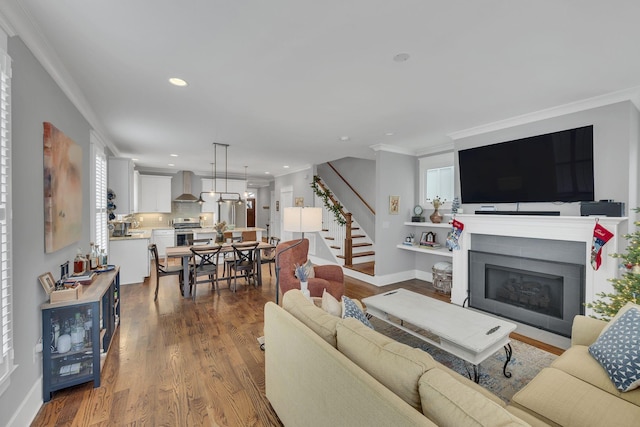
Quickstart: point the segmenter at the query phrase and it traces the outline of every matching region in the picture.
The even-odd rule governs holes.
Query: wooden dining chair
[[[184,295],[183,276],[183,269],[182,265],[174,266],[165,265],[160,263],[156,244],[150,244],[148,248],[151,254],[155,265],[156,275],[156,284],[154,296],[154,301],[158,300],[157,299],[159,286],[159,281],[161,277],[173,275],[177,275],[178,277],[180,291],[182,296]]]
[[[220,294],[218,283],[218,267],[219,255],[222,245],[212,246],[195,245],[190,248],[192,255],[192,265],[190,274],[192,289],[192,298],[195,300],[197,288],[197,284],[202,283],[211,283],[212,287]],[[199,278],[206,275],[206,280]]]
[[[280,239],[276,237],[270,237],[269,244],[274,247],[270,248],[262,249],[260,260],[261,266],[268,263],[269,267],[270,276],[272,276],[272,270],[271,265],[275,263],[275,258],[276,248],[280,241]]]
[[[233,261],[228,265],[229,269],[229,274],[227,278],[228,283],[230,287],[231,273],[233,270],[233,277],[234,281],[233,292],[236,292],[237,288],[237,279],[239,274],[243,276],[248,284],[252,278],[254,284],[257,288],[257,281],[256,276],[257,272],[256,259],[256,249],[260,242],[249,242],[247,243],[240,243],[232,245],[233,249]]]

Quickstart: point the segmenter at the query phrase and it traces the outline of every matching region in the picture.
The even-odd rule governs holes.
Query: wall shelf
[[[434,249],[419,247],[421,246],[410,246],[402,244],[398,244],[396,247],[403,250],[428,254],[452,258],[454,253],[450,251],[444,247]]]
[[[419,227],[434,228],[452,228],[452,225],[448,223],[442,223],[420,222],[404,222],[404,225],[409,226]]]

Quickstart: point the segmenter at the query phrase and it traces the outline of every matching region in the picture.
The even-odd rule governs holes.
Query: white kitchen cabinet
[[[175,246],[175,229],[154,229],[152,233],[152,241],[157,247],[159,257],[166,257],[166,248],[168,247]]]
[[[135,172],[134,170],[133,189],[133,212],[135,213],[139,212],[140,189],[140,173],[136,170]]]
[[[132,160],[127,158],[110,157],[108,161],[108,188],[114,191],[116,197],[115,202],[116,208],[112,213],[127,215],[134,212],[134,164]]]
[[[150,264],[148,247],[149,243],[149,238],[119,238],[109,240],[109,264],[120,265],[120,283],[123,284],[141,283],[150,273]]]
[[[143,213],[152,212],[167,213],[171,212],[171,176],[140,175],[140,196],[138,210]]]

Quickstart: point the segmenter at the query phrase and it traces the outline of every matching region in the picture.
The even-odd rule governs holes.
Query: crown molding
[[[55,51],[49,44],[31,16],[18,0],[3,0],[0,9],[0,26],[9,28],[11,36],[19,36],[27,47],[72,103],[115,156],[120,156],[120,151],[107,136],[108,134],[79,87],[78,87]]]
[[[475,127],[450,133],[447,136],[454,140],[465,138],[534,122],[557,117],[613,104],[620,102],[629,101],[634,104],[636,108],[640,110],[640,86],[630,88],[582,100],[546,109]]]
[[[421,150],[417,151],[416,156],[419,157],[437,154],[454,151],[454,145],[453,141],[440,144],[423,148]]]
[[[394,146],[386,144],[376,144],[369,147],[374,151],[381,151],[394,153],[415,156],[416,154],[415,150],[402,147]]]

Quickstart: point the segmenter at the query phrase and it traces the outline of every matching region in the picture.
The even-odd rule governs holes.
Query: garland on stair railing
[[[321,198],[326,208],[334,214],[335,221],[342,226],[346,225],[346,221],[342,213],[342,206],[336,201],[332,197],[332,192],[328,189],[322,190],[318,184],[320,181],[320,177],[314,174],[314,178],[311,186],[314,192],[317,196]]]

